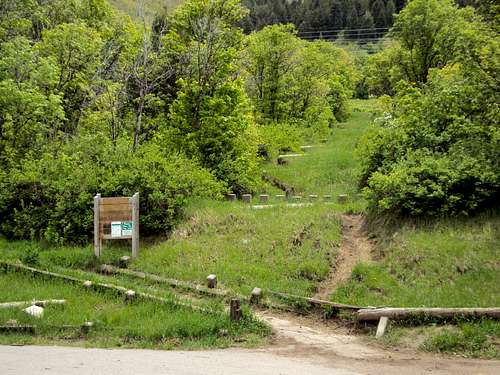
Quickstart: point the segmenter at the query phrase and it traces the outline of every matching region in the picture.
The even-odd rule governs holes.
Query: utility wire
[[[377,30],[384,31],[389,31],[389,28],[385,27],[380,27],[382,28],[367,28],[339,29],[315,30],[301,31],[297,33],[302,34],[314,33],[323,32],[323,33],[330,32],[348,32],[369,31],[379,31]]]

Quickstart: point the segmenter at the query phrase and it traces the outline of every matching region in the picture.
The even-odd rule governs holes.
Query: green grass
[[[425,341],[421,344],[420,348],[428,351],[459,354],[471,357],[500,358],[500,346],[498,342],[500,335],[500,324],[496,321],[485,319],[479,322],[473,322],[461,321],[456,326],[446,327],[433,333],[432,335],[426,335]]]
[[[368,128],[372,118],[371,112],[373,107],[376,107],[376,102],[372,100],[364,102],[355,101],[357,110],[352,115],[348,122],[340,124],[334,129],[331,137],[326,144],[319,144],[310,151],[306,152],[303,157],[289,159],[289,164],[284,166],[269,164],[265,166],[267,173],[279,179],[295,189],[298,194],[315,194],[322,195],[329,194],[335,197],[341,194],[348,194],[351,207],[334,207],[338,211],[347,211],[351,210],[360,211],[364,210],[364,201],[358,196],[360,192],[357,187],[357,183],[359,171],[359,163],[355,154],[355,149],[359,140]]]
[[[166,8],[170,12],[184,0],[144,0],[144,10],[145,16],[147,20],[152,20],[155,14],[161,11]],[[133,0],[108,0],[112,7],[125,13],[129,15],[134,19],[137,18],[137,1]]]
[[[203,283],[208,274],[214,273],[225,286],[242,293],[248,294],[255,287],[306,295],[314,293],[317,283],[329,273],[331,259],[335,256],[340,238],[340,225],[337,217],[329,206],[318,204],[310,207],[296,208],[288,208],[283,205],[264,210],[254,210],[242,203],[199,202],[189,208],[191,220],[177,228],[172,237],[166,242],[144,249],[140,258],[133,263],[132,267],[153,273],[184,280],[195,280]]]
[[[378,246],[381,261],[373,264],[361,264],[354,270],[351,281],[338,290],[334,298],[359,304],[401,306],[480,307],[500,306],[500,296],[498,288],[500,249],[498,245],[500,240],[500,218],[495,212],[470,219],[449,219],[425,223],[407,222],[391,231],[380,233],[381,242]]]
[[[208,274],[215,273],[225,287],[246,295],[255,287],[308,296],[314,293],[319,282],[327,275],[341,241],[339,214],[345,212],[359,212],[365,210],[365,201],[357,195],[358,161],[355,156],[355,146],[369,125],[378,107],[377,101],[353,101],[355,112],[348,122],[334,129],[330,140],[284,167],[270,164],[262,165],[266,172],[293,186],[302,194],[349,194],[350,200],[346,205],[317,203],[310,207],[288,208],[271,197],[271,203],[278,206],[267,210],[253,210],[241,202],[194,201],[187,207],[186,221],[178,227],[168,240],[156,243],[142,243],[140,258],[131,263],[133,268],[183,280],[203,282]],[[498,289],[500,264],[500,214],[494,212],[477,217],[426,221],[401,221],[393,224],[373,217],[372,230],[376,236],[376,254],[373,262],[356,266],[350,280],[338,288],[331,298],[335,301],[358,305],[452,307],[485,307],[500,306]],[[149,303],[144,306],[126,305],[117,297],[94,295],[66,285],[22,278],[18,275],[0,275],[0,301],[28,298],[82,298],[83,315],[73,312],[70,302],[66,308],[54,308],[60,315],[58,322],[69,324],[89,318],[104,322],[86,344],[91,346],[206,347],[232,345],[241,336],[253,344],[268,332],[252,320],[247,320],[227,337],[221,337],[218,333],[229,325],[225,317],[207,316],[177,307],[167,308],[169,318],[155,313],[159,307]],[[499,358],[500,322],[485,319],[481,321],[458,321],[443,325],[439,322],[428,322],[417,328],[392,323],[384,340],[386,345],[406,345],[436,352],[458,353],[476,357]],[[42,268],[91,269],[99,263],[93,258],[92,246],[54,248],[50,246],[23,241],[11,242],[0,239],[0,258],[32,263]],[[61,339],[56,331],[49,327],[35,338],[3,336],[0,342],[42,342]],[[122,255],[130,253],[130,247],[119,244],[105,247],[102,262],[113,263]],[[122,277],[114,277],[113,282],[141,291],[158,286]],[[148,315],[147,328],[139,327],[129,319],[139,313]],[[283,193],[274,187],[264,186],[262,191],[273,195]],[[167,289],[161,289],[162,297],[178,298]],[[210,302],[215,309],[222,309],[222,300]],[[0,321],[15,318],[9,315],[0,315]],[[104,278],[85,274],[98,282]],[[206,326],[198,322],[200,318],[207,319]],[[82,339],[77,337],[67,341],[78,342]],[[17,312],[19,319],[28,318]],[[159,323],[165,318],[166,326]]]
[[[226,347],[245,342],[249,345],[257,343],[270,332],[267,328],[254,320],[248,312],[244,320],[236,324],[230,322],[227,314],[221,308],[219,313],[207,314],[177,305],[172,295],[162,295],[171,300],[172,304],[159,304],[151,302],[124,303],[123,298],[110,293],[100,293],[55,280],[48,280],[21,273],[0,271],[0,301],[14,301],[38,299],[67,299],[67,304],[60,306],[47,306],[42,319],[31,317],[18,308],[8,309],[0,309],[0,324],[4,324],[7,320],[16,319],[19,324],[37,325],[37,335],[19,334],[0,334],[0,343],[37,344],[60,343],[71,345],[82,345],[104,347],[144,347],[168,349],[181,348]],[[82,337],[79,328],[85,321],[92,321],[96,326],[87,337]],[[77,327],[61,328],[68,325]]]
[[[377,246],[379,261],[368,264],[361,264],[356,267],[349,282],[339,288],[331,297],[335,301],[364,305],[412,307],[500,307],[499,281],[500,277],[500,216],[494,212],[471,218],[434,220],[427,222],[401,222],[397,225],[385,226],[385,231],[375,230],[380,241]],[[425,350],[456,352],[477,356],[500,356],[498,341],[500,334],[500,323],[487,320],[480,322],[471,322],[451,328],[445,333],[431,330],[422,333],[426,341],[422,346]],[[459,346],[477,340],[474,348]]]
[[[308,152],[305,157],[295,159],[287,166],[279,166],[269,163],[262,166],[267,173],[296,188],[298,193],[309,194],[350,194],[349,203],[342,205],[335,202],[327,205],[319,202],[310,207],[288,208],[274,199],[274,194],[284,194],[274,187],[263,188],[263,192],[272,194],[270,203],[278,205],[274,209],[251,210],[247,205],[240,203],[196,202],[188,209],[189,221],[179,227],[168,241],[145,249],[139,260],[134,262],[133,267],[150,272],[184,280],[195,280],[202,282],[208,274],[215,273],[224,285],[236,291],[247,294],[255,287],[259,287],[306,296],[314,294],[318,283],[328,275],[340,241],[340,222],[337,214],[342,212],[363,211],[365,201],[357,196],[356,182],[358,162],[354,155],[355,145],[369,125],[372,111],[376,108],[376,101],[356,102],[357,110],[348,121],[334,129],[331,140]],[[293,240],[302,234],[303,238],[297,246]]]
[[[248,295],[253,288],[257,287],[307,296],[314,294],[318,283],[327,276],[340,244],[340,229],[339,212],[361,210],[364,203],[357,198],[344,205],[316,203],[311,207],[292,208],[280,203],[272,209],[255,210],[240,202],[193,201],[187,209],[187,221],[179,226],[169,240],[155,244],[142,243],[141,257],[133,262],[132,267],[145,271],[183,280],[203,282],[208,274],[215,273],[223,285],[237,292]],[[30,283],[31,287],[18,286],[26,291],[36,288],[29,296],[16,293],[16,287],[7,295],[0,294],[0,300],[31,298],[59,298],[74,295],[73,300],[83,298],[81,314],[67,310],[62,310],[59,322],[70,322],[84,318],[107,322],[109,341],[97,331],[87,344],[107,346],[128,345],[129,340],[136,346],[162,346],[164,341],[171,346],[171,339],[182,347],[192,345],[199,340],[201,345],[222,346],[234,343],[234,336],[259,338],[265,330],[249,319],[229,338],[220,338],[216,333],[227,322],[225,318],[206,321],[214,329],[201,330],[195,327],[193,332],[182,335],[167,331],[177,324],[183,328],[185,323],[181,315],[188,321],[197,319],[198,313],[183,310],[179,315],[171,314],[164,336],[158,322],[164,317],[152,318],[144,324],[147,328],[142,328],[121,319],[120,315],[134,314],[127,309],[139,308],[134,305],[123,305],[121,301],[111,300],[107,311],[108,296],[93,296],[67,285],[61,289],[56,282],[51,293],[41,293],[40,290],[51,290],[52,283],[37,281]],[[59,271],[97,281],[107,281],[139,291],[151,292],[149,288],[158,286],[124,277],[115,277],[110,281],[103,277],[71,270],[76,269],[93,270],[100,262],[113,263],[122,255],[130,253],[130,248],[123,243],[105,247],[103,256],[98,262],[94,259],[91,245],[83,247],[53,247],[47,244],[24,241],[13,242],[0,239],[0,259],[19,260],[38,267]],[[356,163],[353,156],[354,138],[360,137],[369,119],[367,112],[354,114],[350,122],[334,130],[333,140],[307,155],[317,162],[294,165],[295,170],[307,177],[310,188],[303,190],[312,193],[346,193],[345,187],[354,182]],[[29,342],[41,342],[58,338],[54,332],[41,330],[42,334]],[[99,298],[106,317],[92,315],[90,306],[95,304],[95,298]],[[19,276],[0,275],[4,283],[23,284]],[[265,186],[263,191],[274,195],[282,192],[273,187]],[[176,297],[167,290],[162,290],[162,296]],[[215,307],[222,310],[222,301],[214,301]],[[323,179],[321,171],[326,169],[328,177]],[[149,310],[143,312],[147,315],[156,315]],[[327,186],[322,190],[316,190],[316,186]],[[272,197],[270,203],[278,203]]]

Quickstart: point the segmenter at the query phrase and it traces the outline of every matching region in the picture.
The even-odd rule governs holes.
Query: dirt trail
[[[416,353],[411,349],[399,349],[386,350],[376,342],[368,343],[367,337],[357,336],[347,327],[343,326],[341,322],[333,320],[325,320],[312,316],[300,316],[289,313],[277,313],[269,311],[257,311],[257,316],[272,327],[274,334],[272,345],[261,350],[282,356],[298,359],[329,368],[339,368],[355,372],[357,374],[417,375],[424,374],[495,374],[499,373],[500,362],[448,357],[423,353]],[[354,267],[360,262],[369,262],[372,257],[373,246],[363,226],[364,222],[364,215],[342,215],[342,244],[330,274],[326,280],[320,284],[315,298],[327,299],[339,284],[348,280]]]
[[[322,321],[309,317],[302,317],[291,314],[280,313],[279,315],[268,311],[261,311],[256,314],[264,321],[271,325],[275,334],[271,345],[258,351],[274,354],[329,368],[339,368],[351,371],[357,374],[411,375],[430,374],[450,374],[454,375],[469,374],[499,374],[500,361],[490,361],[447,357],[422,353],[416,353],[410,349],[392,350],[386,350],[376,345],[367,345],[362,337],[350,334],[349,330],[334,321]]]
[[[340,249],[329,275],[319,286],[315,298],[322,299],[327,299],[339,284],[348,280],[354,267],[361,262],[367,262],[371,260],[371,254],[373,249],[373,245],[368,238],[366,231],[363,227],[364,219],[364,215],[360,214],[353,215],[341,214],[342,226],[342,241]]]

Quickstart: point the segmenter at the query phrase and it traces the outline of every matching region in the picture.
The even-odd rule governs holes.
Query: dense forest
[[[459,8],[451,1],[413,0],[395,16],[391,39],[382,51],[370,57],[353,52],[352,48],[322,40],[308,41],[298,37],[298,31],[318,27],[363,28],[363,24],[350,24],[342,14],[342,24],[316,23],[306,10],[300,23],[266,25],[268,21],[251,26],[258,30],[246,35],[243,28],[257,8],[271,2],[252,2],[250,12],[237,0],[186,0],[174,12],[157,14],[149,25],[144,7],[139,6],[135,20],[114,9],[104,0],[11,0],[0,2],[0,233],[10,238],[42,238],[57,243],[86,241],[92,230],[92,198],[98,191],[105,196],[129,195],[141,191],[141,230],[145,235],[168,232],[181,216],[182,208],[190,196],[217,198],[230,191],[238,194],[258,191],[262,183],[258,172],[262,157],[297,148],[301,143],[325,137],[336,124],[349,116],[349,100],[354,95],[384,95],[387,109],[360,150],[364,163],[361,184],[374,212],[408,215],[468,214],[489,206],[499,191],[499,59],[498,15],[495,3],[482,2],[478,12],[469,7]],[[394,21],[387,15],[405,4],[390,1],[348,1],[346,4],[382,5],[385,23],[373,23],[373,27],[387,27]],[[299,6],[317,10],[340,1],[303,1]],[[272,5],[284,11],[299,4],[275,1]],[[368,11],[360,6],[352,18],[361,23]],[[321,15],[330,17],[331,12],[320,11]]]
[[[405,0],[278,0],[274,1],[264,0],[247,0],[243,2],[250,10],[250,15],[245,19],[244,28],[248,31],[261,28],[265,25],[277,23],[293,23],[299,31],[305,32],[320,31],[339,31],[343,29],[364,29],[360,31],[379,30],[386,30],[393,24],[393,15],[404,7]]]
[[[250,11],[248,15],[243,21],[242,26],[247,32],[258,30],[267,25],[281,23],[291,23],[295,25],[301,37],[308,39],[343,39],[360,41],[364,43],[378,40],[387,32],[394,22],[394,15],[400,12],[409,0],[244,0],[243,3]],[[498,14],[499,8],[495,1],[487,0],[456,0],[456,4],[460,6],[473,6],[478,8],[486,14]]]

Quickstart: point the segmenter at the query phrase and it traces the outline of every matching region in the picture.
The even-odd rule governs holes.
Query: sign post
[[[102,254],[102,240],[125,239],[132,239],[132,257],[139,257],[139,193],[135,193],[132,197],[123,197],[103,198],[98,193],[94,198],[94,255],[99,258]]]

